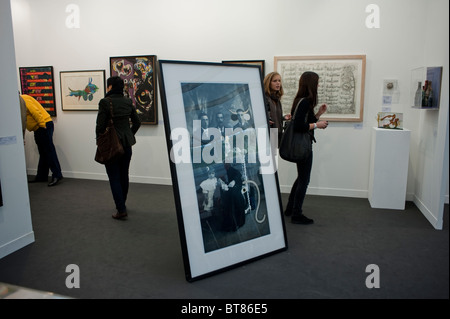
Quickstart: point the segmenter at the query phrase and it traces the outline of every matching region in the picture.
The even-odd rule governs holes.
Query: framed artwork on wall
[[[265,60],[228,60],[226,61],[222,61],[222,63],[231,64],[241,64],[252,65],[256,65],[260,67],[261,68],[262,78],[264,78],[265,74]]]
[[[98,110],[99,101],[105,96],[105,70],[89,70],[87,71],[61,71],[60,74],[62,111],[75,111]]]
[[[284,94],[281,101],[284,114],[289,113],[294,99],[298,89],[299,80],[302,73],[306,71],[311,71],[316,72],[319,76],[318,99],[318,105],[327,104],[328,108],[326,113],[320,119],[331,121],[358,122],[363,122],[366,55],[343,55],[341,56],[299,56],[293,57],[275,56],[274,61],[275,70],[281,75],[284,90]]]
[[[55,91],[54,86],[53,66],[41,66],[39,67],[20,67],[19,72],[22,94],[30,95],[39,102],[52,117],[56,117]]]
[[[124,95],[132,99],[142,124],[149,124],[154,125],[158,124],[157,102],[156,89],[156,75],[155,71],[156,55],[147,55],[143,56],[132,56],[110,57],[110,72],[111,76],[119,76],[124,80],[125,84]]]
[[[265,109],[260,67],[255,66],[214,63],[170,61],[160,60],[158,71],[165,131],[176,206],[176,211],[187,281],[193,281],[266,256],[287,249],[287,243],[278,180],[270,144],[267,116]]]

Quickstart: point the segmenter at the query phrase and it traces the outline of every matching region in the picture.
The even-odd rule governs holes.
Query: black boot
[[[291,216],[293,212],[293,204],[289,202],[288,203],[284,212],[284,215],[287,216]]]
[[[308,218],[302,214],[300,215],[293,215],[291,218],[291,223],[296,224],[302,224],[306,225],[308,224],[312,224],[314,223],[313,219]]]

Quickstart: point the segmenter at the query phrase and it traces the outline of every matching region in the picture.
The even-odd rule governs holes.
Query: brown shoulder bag
[[[105,164],[113,161],[125,153],[122,145],[119,139],[115,128],[113,122],[113,113],[112,100],[108,99],[110,103],[110,107],[111,117],[105,132],[101,134],[98,138],[96,142],[97,146],[95,157],[95,161],[101,164]]]

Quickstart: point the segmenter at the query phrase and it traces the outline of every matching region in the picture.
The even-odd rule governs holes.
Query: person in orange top
[[[21,95],[20,97],[25,101],[27,112],[27,116],[26,127],[29,132],[34,132],[34,136],[39,152],[39,160],[36,178],[29,182],[48,182],[49,169],[52,171],[52,179],[48,186],[56,186],[63,178],[59,161],[53,141],[54,124],[50,115],[38,101],[29,95]]]

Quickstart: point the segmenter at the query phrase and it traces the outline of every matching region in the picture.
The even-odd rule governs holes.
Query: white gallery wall
[[[0,37],[1,41],[0,50],[0,68],[5,79],[12,79],[12,81],[3,80],[0,89],[0,177],[3,204],[0,208],[0,258],[5,256],[35,241],[32,225],[26,171],[20,112],[16,81],[17,81],[17,73],[15,63],[14,42],[12,28],[12,21],[9,1],[0,0]]]
[[[54,139],[64,176],[77,178],[106,179],[105,168],[94,161],[96,111],[62,111],[59,81],[59,71],[92,70],[104,69],[109,77],[109,56],[156,55],[158,59],[215,62],[226,60],[265,60],[266,73],[274,71],[274,56],[347,55],[367,55],[363,122],[331,122],[328,129],[316,131],[317,142],[314,146],[314,163],[308,194],[368,198],[372,126],[376,126],[376,114],[382,110],[383,79],[398,79],[400,95],[399,103],[391,105],[391,111],[404,113],[404,127],[412,131],[410,159],[408,164],[407,199],[415,202],[435,227],[439,229],[439,218],[445,198],[448,203],[448,126],[449,88],[448,37],[449,17],[447,0],[381,0],[373,1],[351,0],[227,0],[130,0],[126,1],[106,0],[75,0],[71,1],[41,0],[11,0],[17,68],[24,66],[54,66],[57,110]],[[171,180],[160,101],[158,92],[159,126],[143,125],[138,133],[130,170],[131,181],[171,185]],[[444,66],[440,111],[427,111],[410,108],[411,69],[423,66]],[[295,165],[280,160],[278,169],[281,191],[289,192],[296,175]],[[38,156],[32,133],[26,133],[26,165],[29,175],[36,172]],[[66,21],[73,22],[73,11],[65,12],[69,4],[75,4],[79,9],[79,28],[67,28]],[[366,20],[373,17],[374,12],[365,10],[371,3],[379,7],[379,28],[371,28]]]

